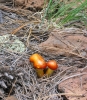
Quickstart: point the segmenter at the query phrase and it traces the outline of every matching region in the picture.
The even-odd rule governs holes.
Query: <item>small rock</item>
[[[8,73],[5,72],[4,74],[7,78],[8,77]]]
[[[9,75],[9,78],[13,80],[15,78],[11,75]]]
[[[4,81],[0,81],[0,85],[1,87],[6,89],[7,87]]]
[[[85,57],[87,55],[85,51],[82,51],[81,54],[81,56]]]
[[[11,75],[7,75],[9,74],[5,72],[4,75],[8,78],[13,80],[15,78]]]

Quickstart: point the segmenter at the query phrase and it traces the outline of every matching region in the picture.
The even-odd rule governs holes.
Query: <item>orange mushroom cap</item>
[[[46,63],[44,59],[40,54],[36,53],[30,56],[30,62],[32,62],[35,68],[42,69],[46,68]]]
[[[55,60],[51,60],[47,62],[47,65],[50,69],[55,70],[58,68],[57,62]]]

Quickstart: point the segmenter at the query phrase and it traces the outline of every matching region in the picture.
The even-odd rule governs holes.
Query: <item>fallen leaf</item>
[[[84,35],[84,30],[76,28],[67,28],[63,29],[54,29],[50,34],[49,38],[44,42],[43,42],[40,44],[39,45],[40,50],[45,52],[49,54],[59,55],[63,54],[61,55],[66,55],[70,54],[68,55],[76,54],[74,55],[85,56],[86,58],[87,54],[87,37],[84,36],[83,33]],[[85,55],[82,54],[83,50],[85,53]]]

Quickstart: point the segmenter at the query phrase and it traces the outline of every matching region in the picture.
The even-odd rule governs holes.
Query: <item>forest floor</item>
[[[42,9],[43,1],[39,4],[35,0],[32,1],[35,2],[36,5],[30,6],[31,3],[25,5],[21,4],[19,5],[23,5],[23,7],[19,7],[18,2],[16,2],[16,7],[10,2],[5,3],[7,2],[0,3],[0,99],[3,100],[87,100],[87,28],[79,21],[72,23],[66,27],[64,27],[61,29],[53,27],[49,28],[49,24],[45,18],[43,22],[42,20],[43,12],[37,11]],[[29,57],[34,53],[38,53],[42,55],[44,57],[46,61],[53,59],[57,61],[59,67],[58,68],[53,74],[50,78],[45,76],[41,78],[38,78],[36,74],[35,70],[29,61]]]

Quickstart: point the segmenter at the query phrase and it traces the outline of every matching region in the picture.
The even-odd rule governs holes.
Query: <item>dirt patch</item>
[[[39,9],[39,11],[43,8],[44,4],[44,0],[15,0],[14,3],[16,7],[22,6],[23,8],[28,9],[34,11],[38,11]]]

